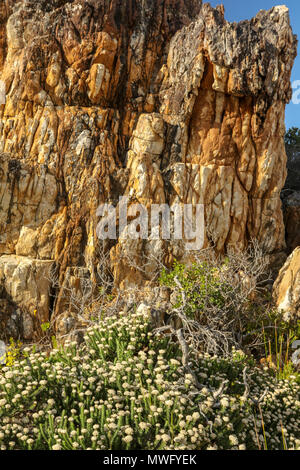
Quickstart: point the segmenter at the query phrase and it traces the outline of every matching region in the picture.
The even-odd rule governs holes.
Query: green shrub
[[[220,358],[206,354],[192,357],[193,369],[203,386],[200,390],[193,385],[192,377],[184,372],[181,363],[181,350],[165,337],[156,337],[151,330],[149,319],[141,314],[134,313],[105,319],[99,326],[87,330],[84,343],[80,348],[73,342],[64,349],[53,351],[49,354],[26,352],[26,357],[15,364],[13,368],[3,367],[0,373],[0,449],[106,449],[110,450],[123,449],[267,449],[299,448],[299,397],[300,386],[297,377],[279,381],[273,371],[256,369],[249,359],[240,351],[233,352],[231,357]]]
[[[182,328],[185,339],[193,349],[220,355],[230,354],[231,348],[247,350],[260,359],[264,356],[275,355],[278,373],[284,377],[293,372],[292,367],[289,363],[291,355],[291,344],[300,337],[300,322],[296,320],[288,323],[282,320],[282,315],[273,306],[266,280],[268,280],[267,269],[262,255],[253,245],[252,251],[235,254],[230,252],[227,257],[221,260],[210,254],[203,260],[198,260],[189,266],[176,262],[171,269],[163,269],[160,276],[160,284],[169,288],[172,294],[172,306],[170,310],[172,317],[176,317],[180,320],[179,324]],[[282,362],[285,366],[283,372]]]
[[[160,278],[160,284],[169,288],[172,294],[172,316],[180,319],[186,341],[190,341],[193,348],[206,352],[221,355],[229,355],[232,348],[240,349],[245,347],[252,348],[258,344],[263,345],[264,341],[262,323],[267,323],[268,315],[266,305],[269,301],[268,292],[263,286],[267,278],[265,262],[263,257],[254,245],[254,253],[250,250],[245,253],[229,253],[227,257],[222,260],[209,252],[202,261],[201,258],[188,267],[176,261],[170,270],[163,269]]]
[[[184,264],[178,263],[176,260],[170,273],[164,268],[159,279],[161,284],[176,290],[177,294],[176,302],[174,308],[184,307],[185,312],[188,317],[195,319],[200,319],[201,315],[205,315],[211,307],[219,309],[224,309],[229,294],[233,292],[232,283],[227,282],[221,278],[220,273],[223,267],[217,268],[208,262],[194,263],[191,267],[187,268]],[[183,292],[184,293],[185,305],[183,299]],[[227,265],[224,262],[224,267]]]

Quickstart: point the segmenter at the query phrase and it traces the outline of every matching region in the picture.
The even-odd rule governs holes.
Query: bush
[[[206,354],[190,357],[201,388],[194,387],[192,377],[182,368],[180,348],[162,336],[155,336],[151,329],[149,318],[139,312],[104,319],[100,325],[87,330],[84,343],[80,348],[73,342],[64,349],[53,351],[49,354],[25,351],[26,357],[16,362],[13,368],[3,367],[0,373],[0,449],[51,449],[55,450],[98,449],[106,450],[128,449],[267,449],[299,448],[299,397],[300,385],[297,377],[279,381],[271,370],[260,370],[241,352],[233,351],[231,357],[220,358]]]
[[[161,285],[166,286],[171,290],[173,307],[172,315],[180,320],[186,341],[190,342],[193,348],[202,351],[219,355],[230,354],[232,346],[238,349],[242,348],[246,345],[251,349],[264,342],[262,323],[267,327],[270,319],[268,313],[269,293],[265,286],[268,279],[265,259],[259,249],[255,245],[246,253],[229,253],[227,257],[222,260],[209,253],[205,260],[199,259],[190,266],[186,266],[175,261],[172,270],[163,269],[160,278]]]
[[[161,284],[171,288],[176,291],[177,297],[174,308],[184,307],[185,312],[187,317],[199,320],[211,309],[224,309],[226,306],[226,299],[233,294],[232,280],[229,284],[227,279],[222,281],[220,275],[222,267],[218,269],[213,265],[207,262],[194,263],[189,269],[183,264],[175,262],[173,268],[169,273],[164,269],[161,274],[160,279]]]

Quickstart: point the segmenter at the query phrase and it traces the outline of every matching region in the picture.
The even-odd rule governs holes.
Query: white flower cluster
[[[272,372],[252,368],[249,374],[249,395],[244,393],[243,372],[248,358],[241,356],[239,360],[227,359],[203,355],[194,360],[193,369],[197,372],[198,381],[204,385],[202,389],[196,388],[192,377],[182,369],[180,349],[165,337],[154,337],[148,319],[140,313],[105,319],[99,327],[87,330],[83,347],[78,348],[75,343],[69,344],[64,350],[47,353],[26,353],[26,357],[15,364],[13,368],[3,367],[0,371],[0,449],[44,449],[61,450],[92,449],[103,450],[132,449],[180,449],[184,450],[205,449],[263,449],[300,448],[299,423],[300,399],[299,395],[300,387],[297,377],[288,381],[278,381]],[[222,393],[217,393],[223,383]]]

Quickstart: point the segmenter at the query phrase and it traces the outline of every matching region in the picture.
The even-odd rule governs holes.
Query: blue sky
[[[225,8],[225,17],[229,22],[238,21],[251,18],[256,15],[259,10],[267,10],[276,5],[280,5],[284,4],[289,8],[290,12],[291,23],[294,33],[297,34],[300,43],[300,0],[252,0],[248,1],[242,0],[208,0],[211,5],[215,6],[219,4],[223,4]],[[291,102],[286,109],[286,125],[287,129],[293,126],[300,127],[300,104],[294,104]],[[299,80],[300,82],[300,56],[299,43],[298,46],[298,56],[295,61],[292,76],[292,82]]]

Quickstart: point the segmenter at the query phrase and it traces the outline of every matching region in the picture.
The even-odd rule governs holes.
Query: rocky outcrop
[[[274,285],[274,299],[279,310],[283,312],[286,320],[289,320],[296,317],[300,317],[300,247],[298,247],[290,256],[281,270],[277,279]]]
[[[98,223],[97,208],[102,203],[119,204],[119,197],[126,195],[130,203],[159,204],[205,204],[205,246],[212,244],[222,253],[230,244],[243,249],[251,238],[257,238],[271,255],[278,253],[285,249],[284,230],[280,194],[286,175],[286,156],[283,139],[285,105],[291,98],[290,74],[296,53],[296,41],[290,26],[288,9],[283,6],[260,12],[253,20],[234,25],[225,21],[223,7],[214,9],[198,0],[147,0],[140,2],[133,0],[0,0],[0,71],[7,90],[6,103],[0,107],[0,174],[1,206],[0,263],[15,265],[16,256],[28,259],[36,266],[42,262],[55,263],[61,286],[66,284],[66,274],[78,267],[89,271],[92,280],[97,282],[102,268],[96,229]],[[166,264],[187,256],[183,243],[158,240],[132,240],[121,237],[103,244],[105,251],[110,254],[110,267],[118,286],[149,285],[158,266],[151,259],[152,253]],[[64,313],[67,305],[58,291],[54,311],[56,316]]]
[[[291,253],[296,247],[300,246],[300,192],[295,191],[290,193],[287,197],[284,197],[284,219],[286,230],[286,240],[288,252]]]
[[[49,316],[51,289],[51,269],[53,266],[53,262],[44,260],[36,260],[29,258],[10,255],[0,256],[0,278],[2,294],[1,305],[2,309],[1,314],[0,323],[2,331],[4,330],[13,337],[20,335],[26,340],[38,339],[41,325],[49,321]],[[4,314],[11,313],[6,319]],[[12,307],[17,305],[17,309]]]

